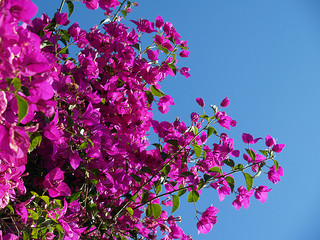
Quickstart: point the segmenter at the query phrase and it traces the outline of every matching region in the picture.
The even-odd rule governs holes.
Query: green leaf
[[[210,125],[207,129],[207,134],[208,138],[213,134],[217,135],[217,133],[216,129],[211,126]]]
[[[173,195],[172,198],[173,205],[172,207],[172,211],[171,213],[175,212],[179,207],[180,205],[180,200],[179,196],[175,195]]]
[[[131,202],[132,201],[135,202],[137,198],[138,195],[136,194],[130,197]]]
[[[176,75],[177,71],[177,69],[175,65],[173,64],[169,64],[167,65],[171,68],[175,75]]]
[[[234,179],[232,177],[228,176],[224,179],[226,180],[228,184],[231,189],[231,193],[232,192],[234,191],[235,183]]]
[[[194,135],[197,135],[198,133],[198,129],[194,126],[192,126],[188,128],[187,131],[188,132],[193,132]]]
[[[279,167],[279,165],[278,161],[277,161],[273,159],[274,163],[275,171],[277,171]]]
[[[162,50],[160,51],[164,52],[167,56],[169,53],[168,49],[157,44],[156,44],[159,50]]]
[[[28,211],[31,217],[34,221],[37,221],[39,217],[37,213],[34,211],[30,209],[28,209]]]
[[[59,240],[62,239],[64,235],[64,231],[61,225],[60,224],[56,224],[55,227],[59,234]]]
[[[37,226],[42,223],[45,222],[45,217],[41,216],[38,218],[36,225],[37,223]]]
[[[160,154],[164,162],[168,157],[169,159],[170,155],[170,154],[164,152],[160,152]]]
[[[141,198],[141,203],[146,203],[148,201],[149,197],[149,191],[144,191]]]
[[[89,142],[85,141],[79,146],[78,150],[82,150],[87,148],[88,144],[88,143]]]
[[[13,215],[15,213],[14,208],[10,205],[6,205],[6,206],[11,212]]]
[[[248,192],[252,187],[253,183],[253,180],[250,174],[248,173],[243,173],[245,178],[247,189]]]
[[[183,171],[180,175],[188,177],[186,176],[194,176],[194,174],[192,172],[188,171],[184,172]]]
[[[18,122],[19,124],[21,120],[25,118],[28,112],[28,110],[29,106],[27,101],[23,98],[17,94],[14,94],[17,100],[18,108]]]
[[[40,49],[41,47],[41,49],[48,46],[53,46],[54,44],[48,40],[43,40],[41,43]]]
[[[21,86],[21,80],[18,78],[14,78],[12,81],[13,86],[15,90],[16,91],[20,90]]]
[[[40,197],[39,196],[36,192],[32,191],[29,192],[36,197]]]
[[[62,28],[59,32],[60,37],[64,40],[66,41],[64,43],[68,42],[70,39],[70,35],[67,30],[62,30]],[[67,45],[66,43],[65,45]]]
[[[69,10],[68,17],[70,17],[71,16],[74,10],[74,5],[71,1],[67,1],[68,7],[68,12]]]
[[[131,216],[132,216],[134,212],[132,208],[131,207],[127,207],[126,209]]]
[[[204,119],[208,121],[209,121],[209,116],[207,115],[200,115],[199,117]]]
[[[258,150],[266,157],[268,157],[268,151],[266,150]]]
[[[222,174],[222,172],[220,168],[221,167],[213,167],[209,169],[209,172],[216,172]]]
[[[29,153],[33,151],[37,146],[40,146],[42,139],[42,137],[40,133],[38,132],[33,133],[31,136],[31,140],[30,138],[31,142],[29,148]]]
[[[149,204],[147,207],[147,215],[148,217],[152,216],[156,219],[160,217],[162,210],[161,206],[159,205],[161,204]]]
[[[197,159],[199,159],[201,156],[202,152],[202,148],[196,144],[192,145],[192,146],[194,149]]]
[[[23,240],[29,240],[30,238],[29,232],[28,234],[26,231],[23,231]]]
[[[256,157],[256,155],[253,150],[249,149],[246,149],[247,152],[252,160],[253,161],[255,161]]]
[[[129,175],[136,181],[139,183],[140,183],[142,179],[141,178],[140,176],[133,174]]]
[[[170,165],[166,165],[162,170],[163,174],[166,176],[170,173],[171,169]]]
[[[31,237],[34,239],[38,239],[38,234],[39,228],[35,227],[33,229],[32,227]]]
[[[162,189],[161,184],[157,184],[156,187],[156,189],[155,194],[158,195],[160,193]]]
[[[243,169],[243,165],[242,164],[238,164],[231,170],[236,171],[241,171]]]
[[[193,190],[189,192],[188,198],[188,202],[197,202],[199,199],[199,193],[196,191]]]
[[[207,174],[203,174],[205,175],[203,176],[206,183],[211,177],[212,179],[212,176]]]
[[[139,173],[145,173],[152,174],[152,170],[148,167],[144,166],[140,169]]]
[[[151,85],[150,89],[152,94],[155,96],[160,97],[162,97],[166,95],[159,89],[153,85]]]
[[[72,193],[71,196],[67,197],[68,202],[70,203],[78,199],[79,199],[80,195],[81,195],[82,191],[77,191],[79,192]]]
[[[179,190],[177,196],[179,197],[183,195],[184,195],[187,190],[188,189],[182,189],[185,187],[183,185],[179,185]]]
[[[232,168],[234,168],[235,164],[235,162],[231,159],[227,158],[229,159],[224,160],[223,163],[231,167]]]
[[[169,143],[174,146],[179,146],[178,141],[174,139],[171,139],[166,141],[168,143]]]
[[[151,145],[153,145],[159,149],[161,152],[163,148],[161,144],[155,143],[153,144]]]
[[[137,43],[134,45],[131,46],[135,48],[140,52],[141,52],[141,44]]]
[[[206,187],[207,180],[205,181],[202,179],[201,178],[198,184],[197,191],[201,190],[205,185]],[[208,178],[209,176],[212,177],[210,175],[204,174],[204,178],[206,179],[206,175]]]
[[[50,205],[50,200],[48,196],[40,196],[41,199],[48,205]]]
[[[154,100],[153,95],[150,91],[145,91],[147,98],[149,106],[152,104],[153,100]]]
[[[68,47],[65,47],[61,49],[58,53],[61,54],[69,54]]]
[[[124,10],[122,10],[121,13],[122,13],[124,18],[126,17],[128,13]]]

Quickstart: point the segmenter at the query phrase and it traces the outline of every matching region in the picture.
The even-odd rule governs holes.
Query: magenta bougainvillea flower
[[[241,185],[238,189],[238,194],[236,198],[237,199],[233,201],[232,205],[238,210],[243,206],[246,210],[249,206],[250,200],[250,198],[253,194],[254,193],[254,189],[247,191],[247,189],[242,186]]]
[[[9,11],[13,18],[17,19],[19,21],[25,21],[30,19],[36,15],[38,9],[36,5],[32,2],[29,0],[12,0],[7,2],[10,3],[5,7],[9,8]]]
[[[216,215],[219,211],[218,209],[213,206],[211,206],[207,208],[207,209],[202,215],[199,222],[197,224],[198,234],[202,233],[203,234],[210,232],[210,231],[215,223],[216,225],[217,220],[217,216]]]
[[[151,60],[156,62],[157,60],[158,62],[159,50],[151,51],[153,50],[149,49],[147,51],[148,58]]]
[[[180,70],[181,75],[185,76],[187,79],[191,76],[189,72],[190,70],[190,68],[184,67],[183,66]]]
[[[285,146],[285,144],[275,144],[272,149],[274,152],[280,153],[283,149]]]
[[[272,151],[279,153],[282,151],[285,146],[285,144],[276,144],[276,140],[269,135],[267,135],[266,138],[266,143],[265,141],[266,146],[270,148],[272,147]]]
[[[93,10],[94,10],[98,9],[99,5],[99,0],[83,0],[82,3],[84,3],[87,8]]]
[[[254,194],[256,199],[257,199],[263,203],[266,201],[267,197],[267,193],[271,191],[273,189],[268,189],[268,187],[266,186],[260,185],[262,186],[260,186],[255,189],[255,193]]]
[[[68,20],[68,16],[67,13],[62,13],[56,12],[55,16],[56,22],[59,25],[63,25],[65,26],[69,24],[70,22],[70,20]]]
[[[156,23],[155,24],[157,28],[159,28],[163,27],[164,23],[164,21],[162,17],[161,16],[157,16],[156,19]]]
[[[226,99],[223,99],[220,105],[222,107],[227,107],[230,103],[230,101],[228,97],[224,98]]]
[[[202,107],[206,106],[205,105],[204,100],[201,98],[196,98],[196,102]]]
[[[188,57],[190,53],[190,52],[186,50],[183,50],[178,54],[182,57]]]
[[[266,136],[266,141],[265,142],[266,146],[270,148],[271,147],[276,143],[275,139],[273,138],[269,135]]]
[[[268,179],[275,184],[276,183],[280,181],[280,176],[283,176],[284,174],[283,168],[280,165],[278,168],[276,172],[275,170],[275,166],[273,166],[269,169],[268,174]]]
[[[164,96],[159,99],[158,106],[159,111],[163,114],[166,113],[168,113],[169,109],[169,105],[175,105],[175,104],[172,97],[169,95],[165,95],[167,96]]]
[[[254,144],[257,143],[258,139],[259,140],[263,138],[258,138],[254,139],[252,135],[245,133],[242,134],[242,139],[244,143],[250,144]]]
[[[56,167],[47,174],[43,182],[43,186],[48,189],[49,195],[52,197],[65,196],[69,196],[71,195],[71,191],[67,184],[63,182],[64,178],[64,170],[63,172],[60,168]]]

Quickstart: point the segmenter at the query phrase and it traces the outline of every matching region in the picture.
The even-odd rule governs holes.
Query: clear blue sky
[[[181,76],[168,80],[163,89],[174,98],[176,105],[170,108],[168,121],[173,121],[176,116],[188,120],[191,112],[199,110],[194,98],[202,97],[207,105],[218,104],[226,96],[230,97],[231,103],[228,109],[228,114],[238,121],[238,127],[232,130],[230,135],[235,138],[238,149],[242,150],[241,132],[251,133],[256,137],[270,135],[279,138],[278,143],[286,143],[286,148],[277,158],[286,173],[281,182],[272,186],[273,190],[264,205],[253,198],[249,209],[235,210],[231,204],[234,197],[227,197],[225,201],[220,202],[215,191],[206,191],[198,205],[200,211],[212,204],[220,209],[218,222],[208,235],[197,235],[195,213],[193,205],[183,201],[182,207],[176,212],[182,216],[183,222],[179,225],[195,239],[224,240],[228,239],[291,240],[320,240],[319,218],[320,214],[320,193],[318,173],[320,143],[319,139],[320,67],[320,0],[227,0],[207,0],[199,1],[181,0],[163,0],[159,1],[141,0],[138,8],[128,15],[128,19],[146,18],[154,21],[159,14],[166,20],[172,22],[184,40],[188,41],[191,53],[189,58],[180,63],[190,67],[192,77],[187,80]],[[80,2],[75,2],[75,13],[71,20],[77,19],[82,27],[86,29],[103,20],[103,14],[85,9]],[[39,7],[40,12],[45,12],[51,15],[59,7],[60,1],[33,0]]]

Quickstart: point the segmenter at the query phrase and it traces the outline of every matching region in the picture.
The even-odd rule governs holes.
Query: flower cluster
[[[188,202],[197,203],[204,187],[210,186],[217,191],[221,202],[226,195],[237,194],[233,204],[238,210],[242,205],[247,209],[252,194],[264,204],[270,189],[266,186],[253,187],[253,179],[259,175],[269,159],[275,163],[269,168],[268,179],[274,183],[279,181],[284,172],[275,159],[274,153],[280,153],[285,146],[268,135],[266,139],[267,150],[260,150],[260,154],[250,147],[261,139],[255,139],[249,134],[244,134],[242,140],[249,145],[243,157],[249,165],[236,164],[230,157],[238,158],[241,152],[235,148],[234,140],[225,133],[218,134],[214,124],[229,130],[238,123],[220,109],[230,105],[230,98],[225,98],[218,107],[212,106],[211,116],[206,115],[204,100],[197,97],[196,101],[202,108],[203,114],[191,113],[190,125],[178,118],[172,122],[164,121],[160,122],[153,118],[153,109],[157,108],[162,114],[166,114],[174,103],[173,98],[161,91],[161,84],[168,75],[174,76],[179,73],[186,78],[190,77],[189,68],[178,66],[178,57],[185,58],[189,56],[188,46],[171,23],[158,16],[154,22],[144,19],[132,20],[136,27],[130,30],[122,21],[137,3],[128,1],[108,0],[82,0],[91,11],[101,7],[108,18],[101,27],[94,26],[88,31],[81,28],[78,23],[71,24],[69,18],[74,8],[72,1],[67,1],[69,13],[57,12],[51,20],[46,14],[32,20],[37,11],[36,5],[29,0],[1,0],[0,5],[0,239],[141,239],[155,239],[160,231],[165,239],[190,239],[178,225],[181,218],[168,213],[167,207],[172,207],[172,214],[180,207],[180,196],[188,192]],[[208,233],[217,220],[218,209],[212,206],[202,213],[197,226],[199,233]],[[238,172],[242,172],[248,187],[240,186],[236,193],[234,176]],[[151,128],[160,141],[152,148],[147,137]],[[152,41],[142,50],[142,40],[145,35]],[[70,45],[78,49],[77,59],[70,51]],[[209,144],[209,137],[216,137],[215,143]],[[251,169],[252,173],[245,172]]]

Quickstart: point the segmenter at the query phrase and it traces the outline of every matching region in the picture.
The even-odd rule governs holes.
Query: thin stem
[[[59,10],[59,13],[61,13],[63,6],[66,0],[62,0]]]
[[[114,22],[118,16],[119,13],[122,7],[126,1],[127,0],[124,0],[119,7],[118,10],[113,18],[111,22]]]

